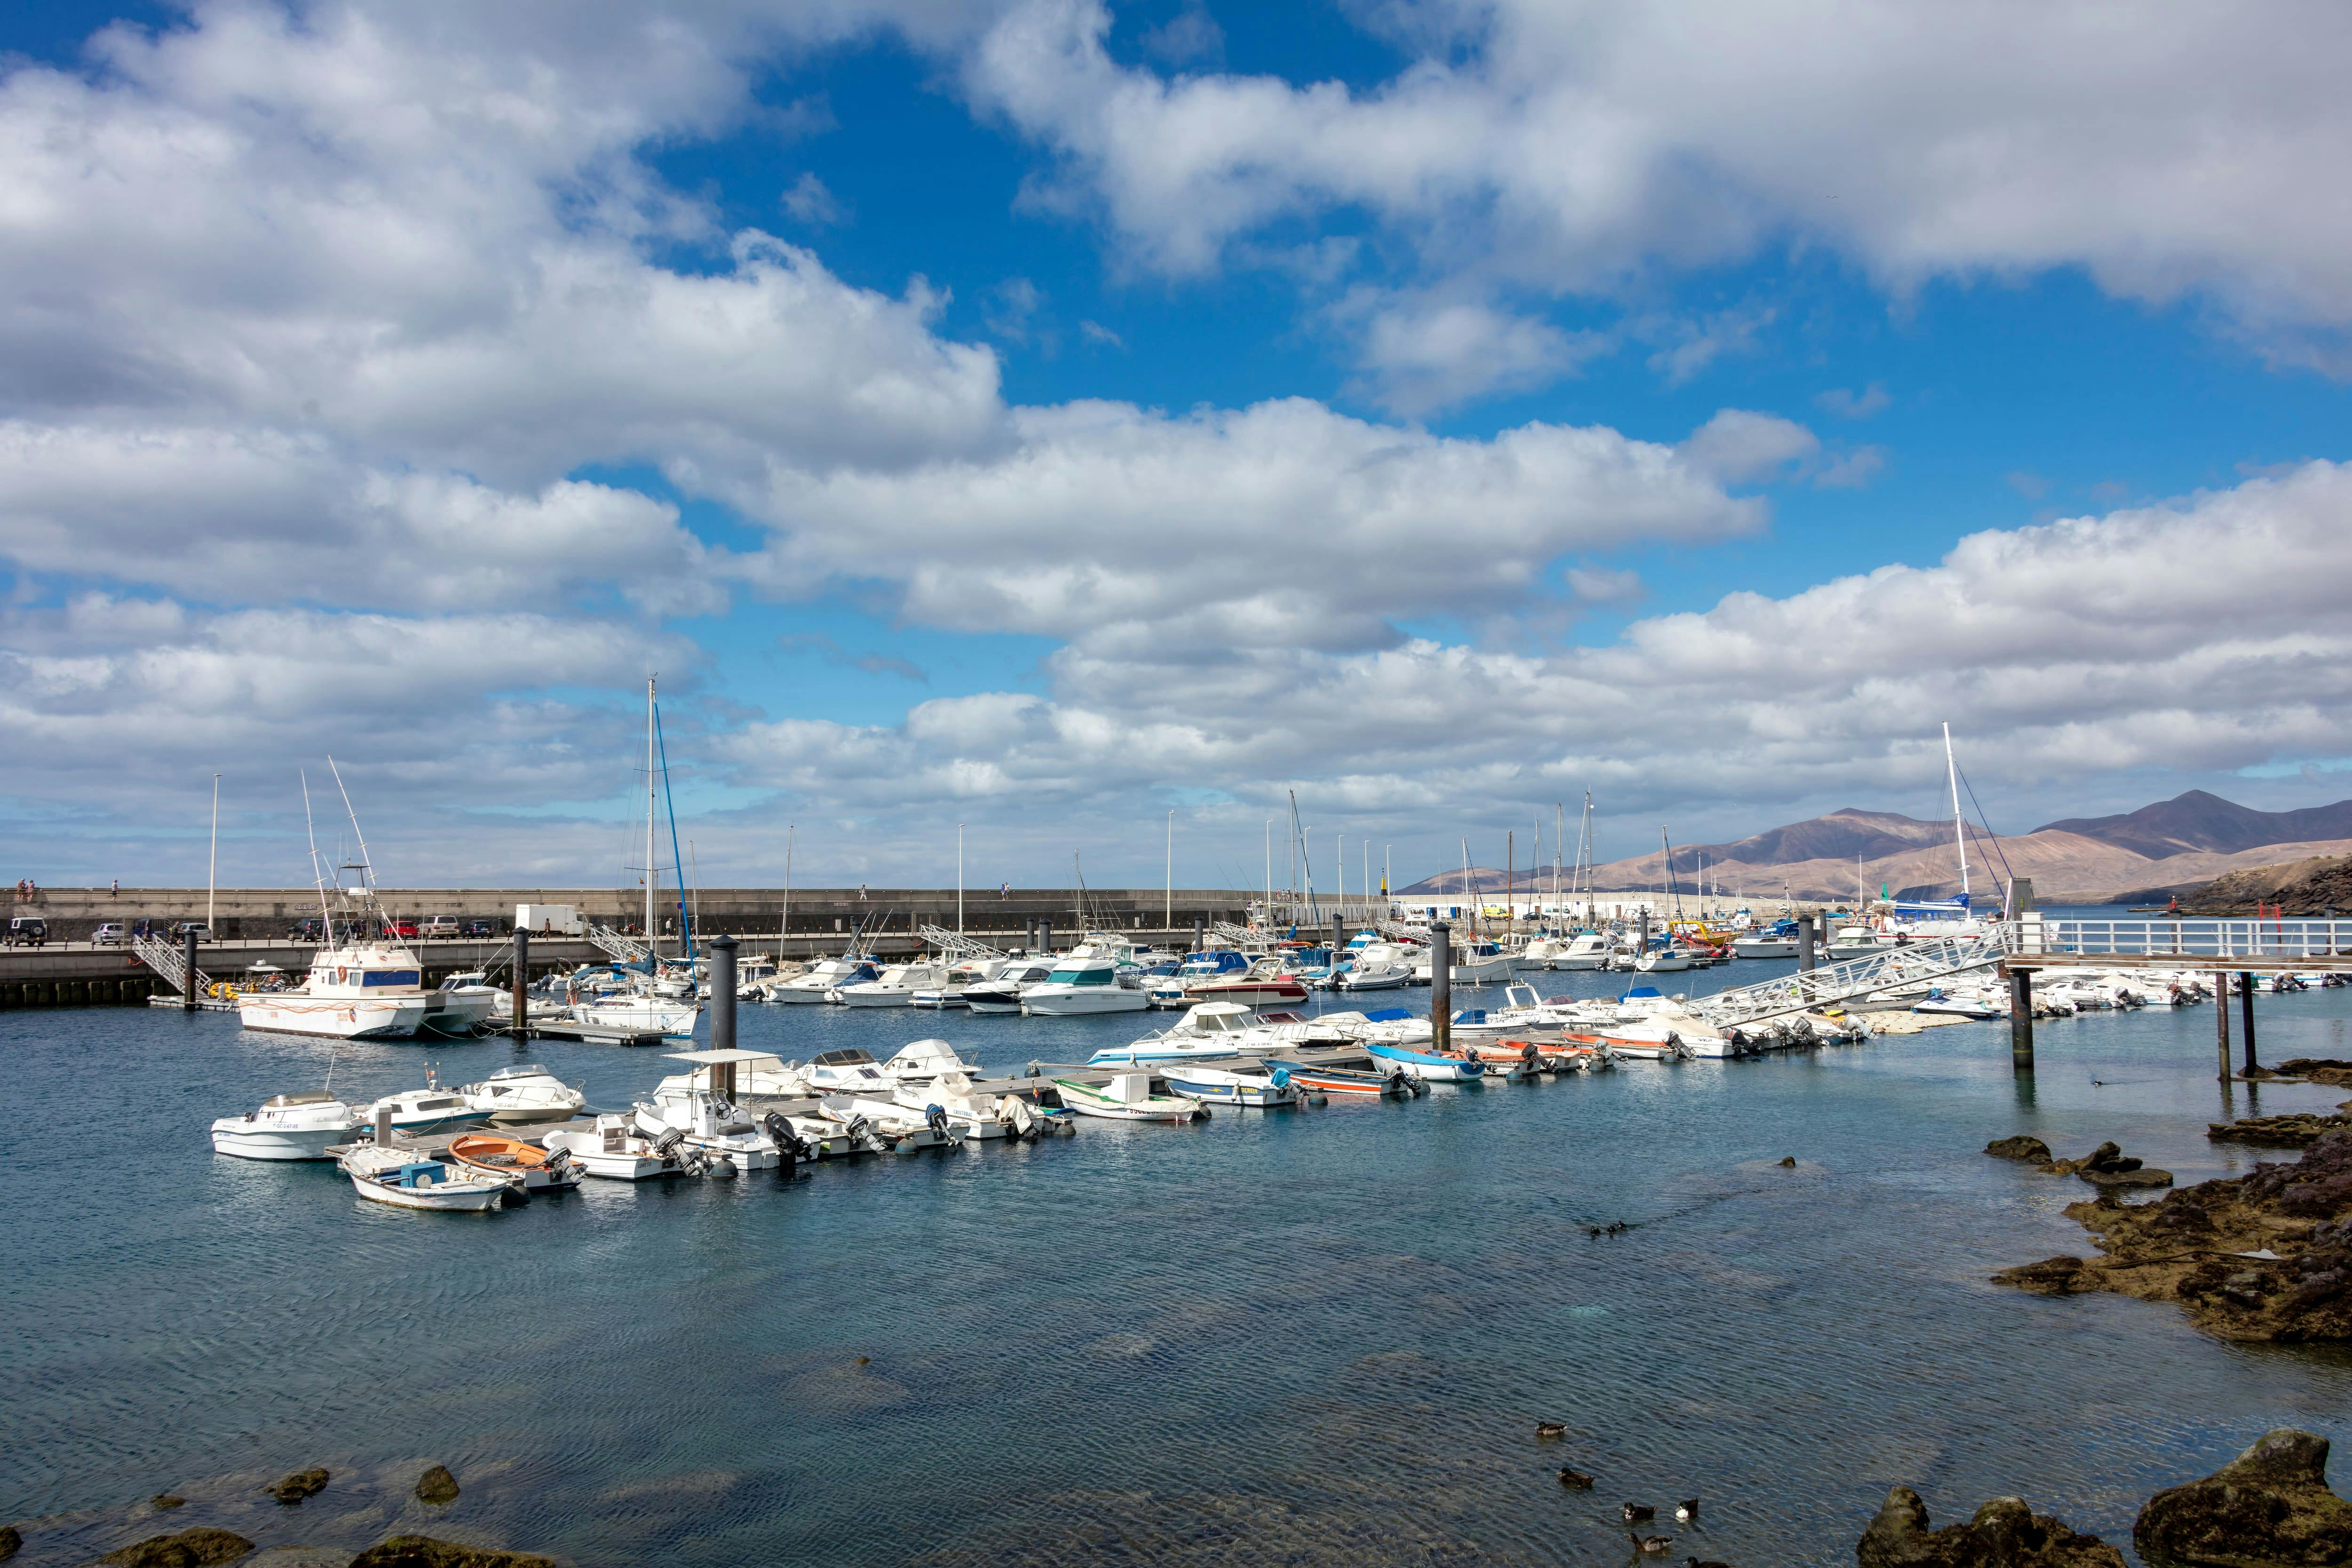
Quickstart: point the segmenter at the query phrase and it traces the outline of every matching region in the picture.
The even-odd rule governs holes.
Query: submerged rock
[[[2314,1082],[2337,1087],[2352,1087],[2352,1062],[2328,1058],[2294,1058],[2281,1063],[2276,1069],[2279,1075],[2302,1078]]]
[[[2020,1134],[1992,1141],[1986,1146],[1985,1153],[1995,1157],[2023,1161],[2046,1168],[2053,1163],[2052,1152],[2042,1140],[2030,1135]]]
[[[1914,1489],[1897,1485],[1855,1545],[1859,1568],[2125,1568],[2120,1550],[2073,1529],[2053,1517],[2035,1514],[2018,1498],[1995,1498],[1979,1508],[1969,1522],[1930,1531],[1928,1511]]]
[[[2264,1117],[2243,1118],[2230,1123],[2209,1124],[2208,1140],[2286,1147],[2307,1147],[2330,1132],[2352,1127],[2352,1118],[2340,1114],[2295,1113]]]
[[[2352,1562],[2352,1507],[2332,1492],[2325,1478],[2329,1441],[2312,1433],[2284,1427],[2270,1432],[2211,1477],[2158,1492],[2144,1506],[2134,1527],[2134,1546],[2149,1563],[2195,1565],[2199,1568],[2271,1568],[2274,1565],[2337,1564]]]
[[[415,1495],[421,1500],[432,1505],[443,1505],[454,1500],[460,1493],[460,1489],[452,1473],[444,1466],[436,1464],[425,1470],[415,1485]]]
[[[2294,1163],[2264,1164],[2243,1177],[2216,1179],[2169,1193],[2158,1202],[2137,1206],[2120,1205],[2107,1194],[2065,1209],[2096,1237],[2103,1253],[2069,1273],[2057,1258],[1998,1274],[1995,1281],[2050,1295],[2097,1289],[2182,1306],[2198,1326],[2226,1339],[2252,1342],[2352,1341],[2352,1128],[2325,1135]]]
[[[351,1560],[350,1568],[557,1568],[553,1560],[543,1556],[466,1545],[417,1535],[394,1536]]]
[[[323,1489],[331,1479],[331,1472],[324,1468],[315,1467],[302,1471],[291,1473],[262,1489],[282,1505],[295,1505]]]
[[[175,1494],[163,1493],[156,1495],[149,1500],[149,1508],[159,1511],[177,1508],[184,1505],[186,1500]]]
[[[1994,1281],[2032,1293],[2045,1295],[2067,1295],[2099,1289],[2098,1283],[2083,1279],[2086,1265],[2084,1259],[2066,1254],[2035,1263],[2019,1266],[1992,1276]]]
[[[153,1537],[102,1556],[98,1562],[121,1568],[203,1568],[206,1565],[230,1563],[254,1551],[255,1542],[225,1530],[200,1527],[172,1534]]]
[[[0,1561],[15,1555],[22,1547],[22,1535],[14,1526],[0,1526]]]

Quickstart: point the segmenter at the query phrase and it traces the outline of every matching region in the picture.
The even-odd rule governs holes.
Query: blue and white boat
[[[1362,1047],[1378,1058],[1397,1063],[1407,1074],[1429,1082],[1473,1082],[1486,1076],[1485,1064],[1466,1055],[1445,1055],[1398,1043],[1367,1039]]]
[[[1160,1075],[1172,1092],[1208,1102],[1263,1108],[1296,1105],[1298,1094],[1286,1067],[1222,1068],[1186,1065],[1165,1068]]]

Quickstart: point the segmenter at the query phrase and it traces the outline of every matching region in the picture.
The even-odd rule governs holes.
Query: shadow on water
[[[2328,1429],[2352,1391],[2346,1356],[2216,1343],[2165,1309],[2114,1298],[2030,1299],[1986,1283],[2004,1265],[2086,1247],[2063,1209],[2087,1189],[1981,1155],[1987,1140],[2025,1131],[2074,1155],[2107,1138],[2192,1182],[2278,1157],[2206,1142],[2206,1122],[2256,1100],[2253,1085],[2215,1087],[2210,1012],[2045,1021],[2030,1079],[2011,1073],[2005,1025],[1967,1025],[1820,1053],[1731,1063],[1634,1064],[1611,1075],[1168,1128],[1096,1123],[1046,1145],[824,1166],[806,1177],[589,1189],[490,1216],[415,1215],[362,1203],[332,1171],[216,1160],[205,1122],[320,1077],[322,1044],[239,1033],[230,1018],[117,1008],[0,1015],[11,1268],[0,1273],[0,1518],[89,1512],[26,1535],[25,1564],[76,1563],[163,1525],[125,1515],[130,1500],[171,1489],[191,1500],[166,1525],[224,1522],[262,1541],[357,1544],[427,1517],[404,1489],[425,1461],[448,1463],[467,1489],[432,1527],[604,1563],[1199,1562],[1314,1563],[1616,1562],[1626,1551],[1617,1504],[1703,1496],[1705,1526],[1675,1546],[1730,1562],[1839,1563],[1892,1482],[1916,1485],[1941,1518],[2007,1491],[2120,1541],[2140,1500],[2283,1422]],[[1030,1020],[747,1006],[744,1043],[788,1055],[942,1035],[993,1068],[1083,1056],[1165,1018]],[[335,1082],[352,1096],[477,1077],[519,1054],[488,1042],[346,1047]],[[2265,1059],[2336,1051],[2352,992],[2263,999]],[[670,1068],[657,1054],[539,1043],[526,1054],[619,1105]],[[258,1480],[316,1462],[339,1479],[300,1510],[253,1504]],[[2343,1091],[2272,1084],[2261,1110],[2332,1109]],[[1545,990],[1599,993],[1609,976],[1551,976]],[[1563,1463],[1601,1478],[1589,1494],[1558,1485]],[[1564,1441],[1535,1441],[1538,1418],[1568,1423]]]

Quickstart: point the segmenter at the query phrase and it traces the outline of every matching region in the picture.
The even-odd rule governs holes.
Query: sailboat
[[[627,989],[575,1003],[570,1011],[579,1022],[646,1033],[656,1031],[672,1039],[690,1039],[701,1009],[691,984],[682,987],[685,995],[665,995],[660,984],[656,919],[657,872],[655,840],[657,809],[656,784],[666,794],[667,787],[666,758],[658,755],[657,679],[649,675],[646,690],[646,768],[644,928],[646,953],[641,968],[635,963],[620,966],[633,976]],[[691,933],[681,928],[681,941],[691,959]]]
[[[1971,909],[1970,873],[1967,857],[1965,820],[1960,806],[1956,762],[1948,721],[1943,728],[1961,890],[1955,898],[1945,900],[1911,900],[1889,899],[1881,900],[1880,937],[1883,942],[1899,939],[1924,940],[1982,935],[1987,929],[1984,920]]]

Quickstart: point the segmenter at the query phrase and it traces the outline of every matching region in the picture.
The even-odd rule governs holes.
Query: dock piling
[[[2215,987],[2219,1076],[2221,1081],[2227,1084],[2232,1077],[2231,1028],[2229,1020],[2230,978],[2228,971],[2217,971],[2214,976]]]
[[[511,982],[512,1019],[509,1033],[519,1042],[527,1038],[529,1032],[529,1015],[527,994],[529,965],[530,932],[519,926],[514,932]]]
[[[710,1048],[717,1051],[736,1049],[738,940],[731,936],[721,935],[709,939],[707,945],[710,952]]]
[[[389,1104],[380,1104],[375,1108],[373,1121],[373,1135],[375,1145],[380,1148],[388,1148],[393,1144],[394,1135],[393,1124],[394,1110]]]
[[[2009,971],[2012,1064],[2014,1071],[2030,1073],[2034,1069],[2032,971],[2022,968],[2012,968]]]
[[[1430,929],[1432,962],[1432,984],[1431,1018],[1433,1037],[1432,1048],[1442,1053],[1450,1044],[1450,1016],[1451,923],[1443,920],[1433,923]]]
[[[2243,988],[2242,994],[2242,1027],[2243,1037],[2243,1066],[2246,1073],[2250,1078],[2259,1067],[2256,1051],[2255,1026],[2255,974],[2245,971],[2239,976]],[[2226,994],[2221,1006],[2226,1012]]]
[[[1190,951],[1197,952],[1204,950],[1205,921],[1203,917],[1197,915],[1193,917],[1192,943]]]
[[[198,928],[191,922],[184,933],[183,1011],[190,1013],[196,1011],[199,1004],[197,976]]]

